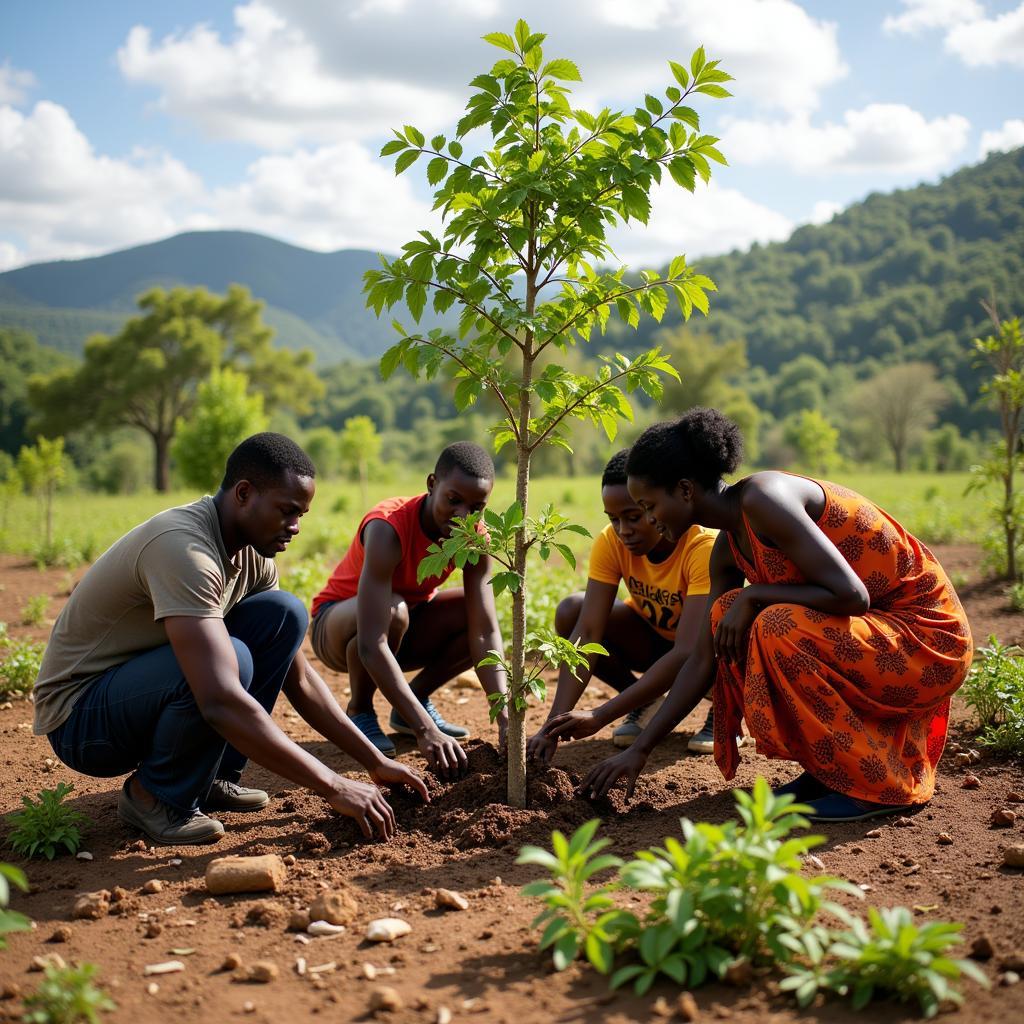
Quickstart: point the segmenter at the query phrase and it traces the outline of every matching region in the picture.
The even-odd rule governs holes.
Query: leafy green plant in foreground
[[[58,967],[51,965],[46,967],[43,980],[36,992],[25,997],[24,1004],[26,1012],[23,1019],[27,1024],[99,1024],[101,1012],[116,1010],[116,1005],[105,991],[92,983],[97,970],[96,965],[85,963],[77,966]]]
[[[6,948],[5,935],[11,932],[29,930],[32,925],[28,917],[18,912],[8,909],[10,900],[10,886],[13,885],[24,892],[28,890],[27,880],[23,872],[15,866],[0,862],[0,950]]]
[[[966,703],[976,711],[983,730],[979,742],[1000,754],[1013,755],[1024,754],[1024,652],[1019,647],[1001,645],[995,636],[990,636],[988,645],[977,649],[975,661],[961,690]]]
[[[849,995],[854,1009],[863,1009],[877,995],[891,995],[903,1002],[916,1001],[927,1018],[934,1017],[946,999],[961,1005],[963,997],[951,984],[965,974],[987,987],[988,979],[976,964],[966,959],[953,959],[948,954],[950,947],[959,944],[962,925],[939,922],[915,923],[907,907],[886,909],[868,908],[868,923],[843,911],[838,914],[848,925],[848,931],[834,935],[830,946],[826,950],[817,945],[806,948],[808,965],[789,966],[789,976],[780,983],[780,989],[793,991],[801,1007],[809,1005],[819,991],[831,991],[843,996]]]
[[[0,622],[0,695],[27,693],[33,686],[38,674],[44,648],[44,643],[28,640],[14,640],[10,638],[5,623]]]
[[[52,861],[62,845],[70,853],[76,853],[82,843],[78,826],[87,820],[85,815],[61,803],[74,790],[71,784],[61,782],[52,790],[41,790],[38,802],[25,795],[22,799],[23,809],[7,816],[8,820],[14,827],[8,840],[16,852],[31,858],[39,853]]]
[[[791,795],[775,796],[763,778],[758,778],[751,793],[735,790],[738,820],[719,825],[682,820],[683,841],[673,838],[625,863],[605,852],[609,840],[594,838],[600,822],[591,820],[568,839],[555,831],[552,854],[537,847],[523,847],[518,862],[545,867],[551,878],[525,886],[523,894],[543,899],[547,906],[533,923],[544,927],[540,948],[551,949],[556,970],[564,969],[581,954],[616,987],[630,982],[643,995],[661,975],[689,989],[711,978],[747,973],[752,966],[782,968],[788,976],[781,984],[806,1006],[820,990],[852,995],[857,1009],[877,997],[892,995],[904,1000],[916,999],[926,1014],[932,1015],[944,999],[960,1000],[952,984],[964,974],[987,984],[978,968],[946,956],[962,926],[933,922],[917,927],[907,909],[870,910],[868,924],[826,898],[830,889],[861,897],[861,891],[842,879],[802,874],[804,854],[825,840],[820,836],[791,836],[809,824]],[[625,888],[654,895],[643,918],[616,906],[614,894]],[[617,874],[597,885],[591,883],[596,873],[615,869]],[[821,919],[826,914],[848,930],[836,933]]]

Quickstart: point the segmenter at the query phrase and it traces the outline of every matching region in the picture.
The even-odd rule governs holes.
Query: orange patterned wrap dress
[[[859,616],[832,615],[797,604],[770,604],[756,616],[750,629],[745,665],[719,661],[714,687],[715,759],[727,780],[734,776],[739,758],[736,741],[744,717],[763,755],[794,760],[833,791],[881,804],[921,804],[932,798],[937,767],[946,739],[951,696],[965,680],[974,649],[967,618],[954,589],[930,550],[873,503],[853,491],[825,481],[816,481],[824,491],[827,506],[817,524],[867,586],[871,609]],[[751,584],[800,584],[806,580],[785,553],[761,541],[745,522],[754,559],[750,565],[729,536],[734,560]],[[713,604],[710,623],[714,631],[739,592],[733,589]]]

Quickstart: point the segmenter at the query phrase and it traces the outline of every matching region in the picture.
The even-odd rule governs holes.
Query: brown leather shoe
[[[213,782],[207,796],[200,802],[203,811],[256,811],[265,808],[270,801],[267,792],[257,789],[244,787],[229,781],[218,779]]]
[[[220,839],[225,830],[221,822],[209,817],[198,810],[182,812],[158,800],[150,811],[143,808],[131,797],[129,790],[129,780],[126,780],[118,799],[117,812],[121,821],[142,832],[155,843],[161,845],[188,845],[212,843]]]

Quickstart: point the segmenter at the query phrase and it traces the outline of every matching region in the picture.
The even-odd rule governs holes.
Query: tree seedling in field
[[[32,927],[28,916],[9,909],[10,897],[10,886],[14,886],[22,891],[28,892],[28,883],[25,875],[18,867],[5,863],[0,863],[0,951],[6,948],[5,935],[13,932],[28,930]]]
[[[843,996],[850,995],[853,1009],[862,1009],[877,997],[893,996],[902,1002],[916,1001],[926,1018],[935,1017],[944,1001],[962,1004],[963,997],[952,984],[964,974],[986,987],[989,980],[975,963],[966,959],[953,959],[948,955],[950,948],[961,943],[962,925],[939,922],[915,923],[911,911],[904,907],[878,909],[868,907],[868,923],[840,909],[837,913],[848,926],[848,931],[832,935],[832,944],[825,950],[818,943],[806,949],[807,965],[790,965],[789,976],[780,983],[780,989],[793,991],[801,1007],[809,1006],[819,991],[831,991]]]
[[[856,1007],[889,995],[916,1000],[929,1016],[943,999],[960,1000],[952,984],[963,974],[987,983],[975,966],[946,956],[962,926],[933,922],[917,927],[906,908],[870,912],[867,924],[828,898],[830,889],[861,898],[864,894],[849,882],[825,875],[809,876],[802,871],[807,852],[825,841],[821,836],[791,834],[809,824],[791,795],[775,796],[764,779],[758,777],[751,793],[734,790],[738,819],[719,825],[682,820],[682,841],[671,837],[626,863],[605,852],[609,841],[594,838],[600,822],[590,821],[568,839],[556,831],[552,837],[553,852],[524,846],[517,863],[541,865],[551,878],[524,886],[523,895],[542,899],[547,906],[533,923],[544,928],[540,948],[551,949],[555,968],[561,971],[581,955],[615,987],[631,983],[638,994],[645,994],[661,975],[686,988],[756,968],[784,970],[787,975],[780,987],[793,991],[803,1007],[821,990],[853,995]],[[615,894],[626,889],[653,895],[643,917],[616,906]],[[834,932],[827,923],[830,916],[849,930]],[[616,874],[594,885],[595,874],[612,870]]]
[[[22,625],[26,626],[35,627],[42,625],[45,621],[46,612],[50,600],[48,595],[42,594],[31,597],[22,608],[21,617]]]
[[[62,847],[74,855],[81,845],[79,826],[87,821],[85,815],[64,804],[63,800],[74,790],[71,784],[61,782],[52,790],[42,790],[37,801],[27,796],[22,797],[23,809],[9,814],[6,819],[13,827],[9,840],[11,846],[18,853],[30,858],[38,854],[52,860]]]
[[[493,67],[470,82],[473,92],[451,139],[441,133],[428,140],[416,126],[406,125],[382,150],[401,174],[422,157],[445,226],[440,238],[428,230],[364,277],[368,304],[379,315],[403,299],[418,324],[429,300],[436,314],[459,309],[457,330],[411,331],[393,321],[401,340],[381,357],[381,372],[386,380],[401,366],[414,377],[434,378],[443,369],[455,375],[455,405],[461,413],[486,395],[502,413],[493,429],[495,448],[514,445],[516,468],[515,502],[486,519],[487,532],[478,532],[474,520],[455,528],[465,543],[458,556],[471,562],[487,552],[501,564],[493,589],[512,594],[512,629],[509,674],[508,799],[521,808],[526,800],[525,710],[531,691],[527,662],[551,637],[527,631],[528,554],[569,550],[558,534],[577,529],[551,509],[531,516],[529,490],[531,460],[543,445],[569,446],[566,432],[571,420],[590,420],[614,440],[620,421],[633,419],[627,395],[638,390],[658,401],[662,393],[661,374],[678,376],[657,348],[632,357],[612,354],[594,374],[578,373],[558,363],[560,355],[605,330],[613,313],[634,329],[644,314],[660,320],[674,296],[687,319],[695,307],[706,314],[713,283],[677,256],[663,273],[645,269],[627,281],[626,268],[596,269],[615,260],[607,231],[620,223],[649,221],[651,189],[665,178],[692,192],[697,179],[710,180],[712,161],[725,163],[713,136],[701,134],[698,113],[688,104],[699,96],[728,97],[722,83],[731,78],[699,47],[686,67],[669,61],[673,83],[629,112],[604,109],[595,114],[571,106],[568,83],[582,80],[576,64],[564,58],[546,59],[542,46],[546,37],[519,20],[512,35],[494,31],[483,38],[503,53]]]
[[[98,969],[93,964],[85,963],[75,966],[57,967],[49,964],[45,969],[44,978],[37,991],[24,998],[25,1014],[22,1020],[29,1024],[99,1024],[101,1012],[114,1011],[117,1007],[104,990],[92,983]]]
[[[975,661],[961,690],[965,702],[975,710],[983,730],[979,742],[997,753],[1005,755],[1018,755],[1024,753],[1024,652],[1018,646],[1002,646],[994,636],[990,636],[988,645],[977,649]]]

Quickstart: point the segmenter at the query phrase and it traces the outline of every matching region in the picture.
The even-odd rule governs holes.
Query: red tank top
[[[356,534],[345,555],[320,593],[313,599],[311,615],[315,616],[324,604],[347,599],[356,595],[365,556],[363,533],[367,524],[374,520],[384,520],[396,531],[401,547],[401,557],[392,575],[392,591],[403,598],[410,607],[431,599],[438,588],[455,569],[451,562],[441,575],[425,579],[422,583],[417,582],[417,569],[432,542],[423,531],[420,522],[420,510],[427,493],[414,497],[394,497],[381,502],[370,510],[361,520]]]

